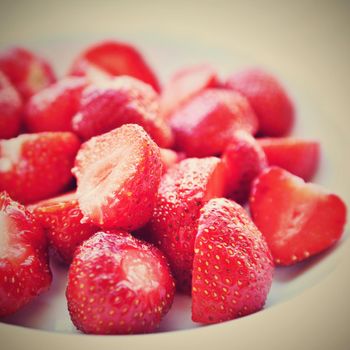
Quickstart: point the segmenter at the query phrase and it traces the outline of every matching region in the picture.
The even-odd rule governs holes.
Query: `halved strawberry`
[[[318,168],[320,159],[320,145],[318,141],[305,140],[289,137],[287,138],[262,138],[257,140],[263,149],[266,155],[269,165],[281,167],[297,176],[302,177],[305,181],[309,181],[315,174]]]
[[[294,123],[295,114],[293,102],[279,80],[271,74],[259,68],[252,68],[234,74],[229,77],[226,84],[227,87],[239,92],[248,99],[259,120],[259,133],[268,136],[282,136],[288,133],[291,129]]]
[[[0,262],[0,317],[12,314],[28,303],[35,297],[49,288],[52,278],[48,263],[46,241],[44,232],[40,225],[36,222],[34,217],[21,205],[10,198],[6,192],[1,192],[0,195]]]
[[[221,154],[229,142],[234,131],[238,129],[242,129],[253,134],[256,132],[258,126],[256,117],[247,100],[239,94],[232,91],[221,89],[207,89],[197,95],[175,111],[170,120],[170,124],[174,132],[176,145],[177,149],[184,151],[189,156],[196,156],[200,157]]]
[[[15,138],[0,141],[0,190],[6,190],[12,198],[25,204],[34,202],[51,197],[60,193],[70,182],[73,178],[71,172],[74,162],[75,156],[80,146],[80,142],[74,134],[67,132],[46,132],[48,133],[28,134],[23,134]]]
[[[159,148],[150,138],[143,128],[135,124],[126,124],[110,132],[93,138],[83,144],[77,156],[75,167],[73,171],[78,181],[77,195],[80,208],[85,216],[98,226],[106,228],[119,228],[129,230],[137,229],[145,224],[151,216],[155,202],[162,169]]]
[[[201,64],[184,68],[176,72],[171,78],[167,85],[164,86],[161,95],[160,104],[161,113],[164,118],[168,118],[176,109],[202,91],[207,88],[218,87],[218,77],[216,71],[209,65],[205,64]]]
[[[34,53],[26,49],[19,47],[14,47],[0,52],[0,70],[4,72],[11,82],[19,92],[24,101],[26,101],[33,95],[44,88],[55,82],[56,78],[52,68],[48,62]]]
[[[253,220],[264,235],[271,250],[275,263],[279,265],[291,265],[323,251],[335,243],[342,235],[346,219],[346,206],[339,197],[326,191],[317,185],[306,183],[300,178],[278,167],[272,167],[266,169],[255,181],[253,185],[250,200],[250,207]]]
[[[227,192],[229,197],[239,202],[245,202],[248,198],[252,181],[267,165],[266,157],[263,150],[254,138],[249,133],[239,130],[234,132],[231,139],[222,156],[222,160],[227,169]]]
[[[182,153],[176,152],[170,149],[164,148],[160,148],[160,154],[161,160],[163,167],[163,174],[171,167],[175,165],[177,163],[185,158],[185,155]]]
[[[83,91],[79,110],[73,119],[73,128],[82,138],[87,139],[92,137],[109,131],[128,123],[133,123],[141,125],[149,134],[159,146],[165,147],[169,147],[173,141],[171,131],[169,127],[166,123],[159,115],[159,98],[155,91],[148,85],[136,79],[126,76],[121,76],[99,85],[92,85],[88,87]]]
[[[28,101],[25,112],[25,120],[28,131],[32,132],[53,131],[72,131],[72,117],[77,113],[80,103],[80,96],[82,91],[87,84],[87,80],[84,78],[72,77],[67,77],[33,95]]]
[[[198,228],[198,233],[195,240],[194,251],[192,290],[192,321],[208,324],[226,321],[258,311],[264,306],[272,282],[273,266],[271,254],[264,238],[248,216],[244,209],[234,202],[223,198],[210,200],[201,210]]]
[[[20,131],[22,115],[22,110],[23,106],[22,101],[20,96],[16,90],[12,85],[6,76],[0,71],[0,139],[6,139],[11,138],[17,136]]]
[[[158,93],[160,89],[159,83],[154,73],[140,52],[134,47],[132,45],[116,41],[104,41],[91,46],[76,58],[70,70],[70,74],[74,75],[83,76],[81,75],[89,76],[90,74],[95,75],[95,71],[99,70],[111,76],[128,75],[143,81],[153,87]]]
[[[72,192],[58,197],[43,201],[29,207],[46,232],[48,239],[50,245],[67,264],[71,262],[74,252],[79,245],[100,229],[91,223],[83,222],[83,215],[79,208],[78,202],[76,198],[76,194]]]
[[[127,233],[122,231],[112,231],[108,232],[99,232],[83,243],[77,250],[70,268],[66,293],[70,315],[75,326],[85,333],[104,334],[144,333],[153,331],[158,327],[161,320],[171,307],[174,295],[175,286],[166,259],[156,247],[138,240]]]
[[[170,169],[162,178],[159,188],[157,202],[150,222],[147,229],[153,242],[158,245],[167,257],[177,282],[177,288],[181,291],[189,293],[191,284],[194,240],[197,230],[199,211],[206,201],[214,197],[221,197],[224,193],[225,181],[223,166],[219,158],[213,157],[200,159],[196,158],[189,158],[182,161]]]

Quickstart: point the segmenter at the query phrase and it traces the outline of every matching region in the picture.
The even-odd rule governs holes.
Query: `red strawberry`
[[[14,47],[1,52],[0,53],[0,70],[4,72],[11,82],[19,92],[24,101],[39,91],[53,83],[56,79],[52,68],[47,61],[33,53],[23,48],[18,47]]]
[[[292,102],[286,91],[276,77],[260,69],[249,69],[244,71],[236,73],[229,77],[226,86],[246,96],[249,101],[259,120],[259,132],[264,135],[271,136],[281,136],[287,134],[293,126],[294,120],[294,107]]]
[[[87,139],[100,134],[107,132],[124,124],[129,123],[133,123],[141,125],[149,134],[154,140],[158,144],[163,147],[169,147],[173,141],[170,128],[159,116],[159,100],[158,96],[150,86],[132,77],[122,76],[113,79],[100,85],[93,85],[88,87],[83,91],[79,111],[73,119],[73,128],[82,138]]]
[[[195,240],[195,252],[193,265],[192,296],[192,321],[208,324],[221,322],[256,312],[264,306],[272,282],[273,268],[272,257],[263,236],[252,222],[243,208],[234,202],[221,198],[211,200],[202,208],[199,220],[198,233]]]
[[[33,216],[21,205],[11,200],[6,192],[0,192],[0,225],[1,229],[0,264],[0,317],[12,314],[31,301],[34,297],[47,290],[51,283],[51,274],[48,263],[45,234],[40,225],[38,225]]]
[[[83,243],[77,250],[70,268],[66,293],[70,315],[75,326],[80,330],[86,333],[101,334],[111,334],[144,333],[154,331],[158,326],[161,320],[171,307],[174,295],[174,282],[165,258],[158,249],[151,245],[143,242],[122,231],[112,231],[107,233],[99,232]]]
[[[178,109],[172,116],[170,123],[175,135],[175,139],[177,148],[185,152],[189,156],[196,156],[200,157],[221,154],[231,138],[234,131],[238,129],[242,129],[250,133],[254,133],[257,129],[257,121],[254,113],[245,98],[239,94],[232,91],[221,89],[207,89],[202,92]]]
[[[74,252],[79,245],[99,230],[99,228],[89,223],[82,223],[83,215],[79,208],[75,193],[70,193],[58,197],[43,201],[31,206],[30,209],[44,228],[50,244],[64,261],[68,264],[71,262]]]
[[[22,113],[22,102],[21,98],[18,93],[12,85],[4,74],[0,70],[0,139],[6,139],[17,136],[20,130],[21,125]]]
[[[69,77],[59,81],[56,83],[42,90],[30,98],[25,110],[25,120],[27,128],[30,132],[55,131],[72,131],[72,118],[77,112],[79,108],[80,98],[81,92],[87,84],[86,78]]]
[[[190,293],[192,269],[194,240],[197,230],[197,223],[200,209],[206,201],[214,197],[223,195],[225,186],[223,168],[221,161],[215,157],[201,159],[193,158],[186,159],[169,169],[162,179],[159,188],[157,201],[151,221],[147,228],[153,242],[157,244],[167,257],[177,282],[178,289],[184,292]]]
[[[184,154],[176,152],[170,149],[162,148],[160,148],[160,154],[161,160],[163,167],[163,173],[165,173],[169,168],[173,166],[180,161],[184,159]]]
[[[145,224],[151,217],[160,180],[162,168],[159,149],[142,128],[135,124],[127,124],[110,132],[93,138],[83,144],[77,156],[74,171],[78,181],[77,195],[80,207],[84,215],[97,225],[106,228],[119,228],[129,230],[137,229]]]
[[[9,193],[11,197],[23,203],[31,203],[54,196],[61,192],[69,183],[73,178],[71,172],[75,156],[80,146],[80,142],[74,134],[70,133],[55,133],[46,132],[48,133],[28,134],[23,134],[13,139],[0,141],[0,190],[5,190]]]
[[[239,202],[245,202],[248,198],[252,181],[267,165],[266,157],[262,149],[255,139],[249,134],[240,130],[234,133],[222,156],[222,160],[227,169],[227,192],[230,197]]]
[[[78,57],[77,57],[72,66],[70,72],[73,75],[84,75],[89,76],[90,74],[95,75],[98,70],[111,76],[128,75],[143,81],[153,87],[158,93],[160,89],[159,83],[154,73],[145,60],[140,52],[134,47],[128,44],[115,41],[104,41],[96,44],[88,48]]]
[[[161,95],[161,115],[166,118],[173,113],[176,109],[202,91],[207,88],[210,88],[218,86],[218,79],[216,71],[210,66],[205,64],[187,67],[176,72],[169,82],[164,88]]]
[[[270,248],[276,264],[281,265],[291,265],[323,251],[335,243],[342,235],[346,219],[346,206],[338,196],[327,192],[320,187],[310,183],[306,183],[300,178],[278,167],[267,168],[254,182],[250,199],[250,208],[254,222],[264,235]]]
[[[309,181],[315,174],[319,166],[320,154],[320,145],[318,141],[303,140],[289,137],[291,138],[262,138],[258,140],[266,155],[269,165],[281,167],[297,176],[302,177],[305,181]]]

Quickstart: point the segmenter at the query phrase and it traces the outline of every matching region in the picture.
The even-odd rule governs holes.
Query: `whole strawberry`
[[[154,331],[158,326],[161,320],[171,307],[174,295],[174,283],[166,260],[159,250],[153,246],[143,242],[122,231],[111,231],[109,232],[99,232],[83,243],[77,250],[69,270],[68,283],[66,293],[68,307],[72,321],[77,328],[85,333],[102,334],[113,334],[144,333]]]

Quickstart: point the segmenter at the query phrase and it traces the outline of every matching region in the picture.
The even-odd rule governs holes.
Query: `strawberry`
[[[259,133],[268,136],[282,136],[288,133],[291,129],[294,123],[294,106],[285,89],[275,76],[260,69],[256,68],[254,69],[249,69],[234,74],[228,78],[226,86],[229,88],[239,92],[248,99],[259,120]]]
[[[35,297],[48,289],[51,283],[52,276],[48,263],[45,234],[40,225],[36,222],[34,217],[21,205],[12,200],[6,192],[0,192],[0,239],[1,243],[0,250],[0,317],[6,316],[15,312],[31,301]]]
[[[64,133],[46,132],[48,133],[28,134],[23,134],[15,138],[0,141],[0,190],[5,190],[9,193],[11,197],[25,204],[34,202],[51,197],[61,192],[70,182],[73,178],[71,174],[71,169],[73,165],[75,156],[80,146],[80,142],[74,134],[68,132]]]
[[[75,249],[83,242],[99,230],[99,228],[87,222],[82,223],[83,215],[79,208],[75,193],[70,193],[58,197],[43,201],[29,207],[37,219],[45,230],[50,246],[53,247],[63,261],[69,264],[72,260]]]
[[[99,232],[83,243],[77,250],[69,270],[68,283],[66,293],[70,315],[75,326],[84,333],[103,334],[111,334],[144,333],[154,331],[158,326],[161,320],[171,307],[174,295],[174,283],[166,259],[156,247],[141,241],[122,231],[111,231],[109,232]]]
[[[173,166],[181,160],[185,159],[184,158],[184,155],[185,154],[176,152],[170,149],[164,148],[160,148],[160,154],[161,160],[163,167],[163,173],[165,173],[169,168]]]
[[[234,202],[223,198],[210,200],[201,210],[198,228],[198,233],[195,239],[192,288],[192,317],[193,321],[206,324],[222,322],[253,313],[261,309],[264,305],[272,282],[273,266],[271,254],[263,236],[252,222],[243,208]]]
[[[170,119],[170,124],[174,132],[177,149],[184,151],[189,156],[195,156],[200,157],[221,154],[229,142],[234,131],[238,129],[242,129],[250,133],[254,133],[257,129],[257,121],[255,115],[246,99],[239,94],[232,91],[221,89],[207,89],[197,95],[181,107],[177,109]]]
[[[151,217],[161,176],[162,166],[158,147],[141,127],[135,124],[126,124],[121,127],[99,136],[94,137],[82,145],[78,153],[73,171],[78,181],[77,195],[80,208],[85,216],[93,223],[103,228],[119,228],[129,230],[134,230],[144,225]]]
[[[104,74],[111,76],[127,75],[138,79],[150,85],[158,92],[160,91],[159,83],[154,73],[140,52],[134,47],[128,44],[115,41],[104,41],[91,46],[76,58],[70,70],[70,74],[74,75],[83,76],[96,75],[96,71],[100,71]]]
[[[317,185],[306,183],[300,178],[278,167],[271,167],[263,171],[253,184],[250,200],[250,207],[253,220],[264,235],[272,253],[275,263],[279,265],[291,265],[323,251],[340,239],[343,231],[346,219],[346,206],[339,197],[326,191]]]
[[[255,139],[249,134],[239,129],[238,131],[234,132],[231,139],[222,156],[222,160],[227,169],[227,190],[228,196],[239,202],[245,202],[248,198],[252,181],[267,165],[266,157],[262,149]]]
[[[168,118],[176,109],[202,91],[207,88],[213,88],[218,86],[218,79],[217,74],[211,66],[203,64],[184,68],[175,73],[167,84],[163,89],[160,102],[161,109],[161,113],[164,118]]]
[[[24,101],[26,101],[33,95],[39,91],[53,83],[56,79],[52,68],[48,62],[34,53],[23,48],[19,47],[14,47],[0,52],[0,70],[4,72],[11,82],[19,92]]]
[[[33,95],[28,101],[25,112],[25,120],[27,128],[30,132],[55,131],[72,131],[72,127],[71,123],[72,117],[78,112],[80,101],[80,96],[83,89],[87,84],[86,78],[67,77]]]
[[[0,139],[6,139],[14,137],[18,135],[21,126],[22,112],[23,107],[21,98],[16,90],[12,85],[5,75],[0,71]]]
[[[159,188],[157,202],[150,222],[146,230],[149,233],[151,241],[155,243],[164,253],[167,257],[177,282],[177,288],[181,291],[188,293],[190,292],[192,268],[194,239],[197,231],[197,223],[200,209],[206,201],[214,197],[223,195],[225,186],[223,168],[221,161],[215,157],[210,157],[201,159],[193,158],[186,159],[173,166],[162,178]]]
[[[141,125],[160,146],[167,147],[171,145],[172,141],[171,131],[167,124],[159,117],[159,98],[155,91],[148,85],[132,77],[122,76],[99,85],[87,87],[82,93],[80,109],[73,119],[73,129],[84,139],[88,139],[94,136],[107,132],[124,124],[129,123],[133,123]]]
[[[320,145],[318,141],[305,140],[289,137],[287,138],[262,138],[257,140],[263,149],[266,155],[269,165],[281,167],[295,175],[302,177],[305,181],[309,181],[315,174],[318,168],[320,159]]]

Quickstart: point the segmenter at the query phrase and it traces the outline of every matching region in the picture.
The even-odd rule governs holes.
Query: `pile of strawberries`
[[[0,317],[12,314],[50,287],[52,279],[48,248],[69,267],[66,297],[72,322],[81,331],[98,335],[153,332],[171,307],[175,291],[192,294],[192,320],[204,324],[222,322],[255,312],[263,308],[272,283],[274,266],[295,264],[327,249],[341,237],[346,220],[346,206],[339,197],[309,182],[319,165],[320,147],[317,141],[286,137],[292,128],[295,116],[293,103],[282,85],[275,77],[261,69],[250,69],[235,73],[223,82],[211,66],[199,65],[179,70],[162,89],[157,78],[139,51],[128,44],[110,41],[93,45],[77,57],[65,77],[57,81],[50,64],[25,48],[13,48],[0,52],[0,250]]]

